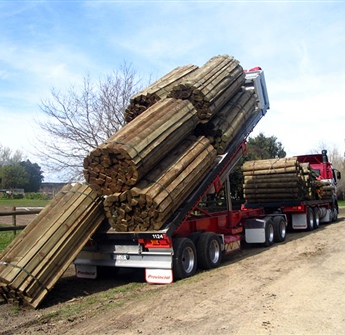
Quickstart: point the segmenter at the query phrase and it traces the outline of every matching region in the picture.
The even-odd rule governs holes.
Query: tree
[[[130,98],[140,89],[139,85],[140,81],[132,67],[124,63],[119,70],[114,72],[97,83],[93,82],[90,76],[85,77],[81,88],[72,87],[64,94],[54,89],[51,92],[52,96],[50,100],[41,102],[40,108],[46,118],[36,121],[46,135],[38,140],[39,157],[43,159],[47,171],[55,171],[64,173],[66,179],[71,181],[78,179],[82,176],[83,160],[91,150],[97,147],[121,128],[124,124],[124,112],[129,103]]]
[[[23,155],[21,151],[17,150],[14,153],[10,148],[6,147],[4,147],[0,142],[0,167],[4,165],[7,165],[19,163],[23,159]]]
[[[286,153],[281,143],[277,141],[277,137],[273,136],[265,137],[263,133],[259,133],[256,137],[248,139],[248,146],[247,144],[248,151],[245,157],[245,161],[261,159],[282,158],[286,156]]]
[[[24,167],[19,164],[15,164],[11,165],[5,165],[1,167],[1,173],[2,187],[8,189],[13,190],[14,188],[18,188],[21,185],[28,183],[29,177]]]
[[[262,133],[253,138],[249,138],[247,142],[247,153],[241,158],[239,162],[230,175],[230,180],[232,197],[238,200],[243,198],[243,176],[241,168],[245,161],[265,159],[278,158],[282,158],[286,156],[286,153],[281,143],[277,141],[277,139],[275,136],[267,137]]]
[[[40,166],[36,163],[31,163],[30,160],[25,160],[27,161],[22,161],[20,164],[25,170],[28,176],[26,183],[22,184],[22,188],[24,188],[26,192],[38,192],[40,188],[42,182],[44,178]]]

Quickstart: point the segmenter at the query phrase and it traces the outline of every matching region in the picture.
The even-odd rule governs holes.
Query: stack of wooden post
[[[135,109],[134,105],[145,96],[155,102],[137,116],[135,110],[132,114],[134,118],[114,135],[90,153],[84,160],[84,176],[89,185],[100,194],[106,196],[104,204],[107,217],[114,228],[118,231],[145,230],[158,230],[164,222],[187,198],[196,184],[211,168],[215,162],[216,152],[203,132],[196,131],[198,125],[209,122],[212,116],[222,113],[219,119],[214,121],[224,141],[220,141],[219,148],[229,145],[236,134],[256,110],[253,92],[243,92],[237,95],[243,88],[245,77],[243,70],[238,61],[227,55],[214,57],[200,68],[189,66],[173,71],[162,80],[163,88],[159,88],[159,81],[133,98],[133,104],[128,110]],[[198,139],[193,139],[193,148],[189,137],[195,135]],[[228,129],[222,127],[225,119]],[[167,88],[172,91],[165,97]],[[169,83],[175,77],[173,87]],[[177,73],[180,77],[175,81]]]
[[[258,111],[256,108],[256,96],[254,90],[242,90],[234,96],[234,98],[230,99],[222,108],[209,122],[199,125],[197,130],[198,132],[206,135],[216,149],[218,154],[223,154],[225,150],[245,124],[246,124],[248,120],[255,116]]]
[[[318,199],[332,199],[332,198],[335,194],[335,189],[334,185],[332,185],[330,181],[322,180],[314,180],[312,184],[314,190],[317,195]]]
[[[135,95],[130,99],[130,105],[126,108],[124,116],[125,120],[127,123],[131,121],[143,112],[148,108],[157,102],[167,97],[171,90],[173,86],[188,78],[199,67],[194,65],[188,65],[184,66],[180,66],[171,71],[167,74],[146,88]]]
[[[170,98],[159,101],[117,132],[104,143],[90,153],[84,160],[84,176],[93,189],[104,195],[108,195],[127,190],[134,185],[147,173],[171,150],[177,145],[194,130],[198,122],[197,112],[189,101],[183,101]]]
[[[36,308],[73,261],[82,248],[105,218],[101,197],[87,185],[76,184],[75,186],[68,185],[54,198],[0,255],[0,294],[7,300],[22,301]]]
[[[134,187],[125,192],[119,193],[106,197],[104,204],[105,210],[110,224],[118,231],[133,231],[156,230],[160,229],[164,223],[182,203],[185,199],[185,195],[191,192],[214,164],[216,156],[216,151],[210,143],[208,139],[204,137],[197,138],[194,136],[190,136],[179,145],[176,149],[172,151]]]
[[[239,64],[239,62],[232,57],[227,55],[220,55],[212,58],[205,64],[194,72],[192,77],[188,80],[184,81],[173,87],[169,96],[178,99],[188,99],[198,111],[198,116],[202,122],[206,122],[213,116],[238,92],[245,82],[245,75],[243,69]]]
[[[244,178],[243,192],[245,200],[249,203],[262,203],[282,201],[315,199],[315,194],[312,189],[313,173],[309,165],[303,165],[298,162],[295,156],[291,158],[284,158],[250,161],[244,163],[242,167]]]

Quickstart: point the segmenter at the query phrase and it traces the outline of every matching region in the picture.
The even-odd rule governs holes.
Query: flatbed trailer
[[[242,209],[247,209],[262,208],[267,213],[274,213],[279,212],[285,214],[287,218],[287,224],[293,229],[305,229],[309,230],[317,229],[321,223],[325,223],[336,222],[338,215],[338,208],[334,204],[333,199],[324,199],[322,200],[314,200],[296,201],[269,203],[245,204]]]

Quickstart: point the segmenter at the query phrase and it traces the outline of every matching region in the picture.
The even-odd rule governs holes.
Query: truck
[[[330,222],[336,220],[338,209],[336,199],[305,201],[294,201],[287,203],[245,204],[239,209],[233,209],[229,177],[232,171],[246,151],[246,140],[254,128],[270,107],[264,73],[259,66],[245,72],[245,88],[254,89],[257,99],[256,108],[257,112],[248,120],[222,155],[218,155],[216,164],[182,204],[164,224],[160,230],[119,232],[113,231],[106,219],[74,260],[77,277],[95,279],[102,268],[138,268],[145,269],[145,278],[148,283],[159,284],[169,284],[176,280],[193,276],[198,269],[209,270],[219,266],[224,255],[230,254],[241,248],[241,244],[246,243],[265,246],[270,246],[275,242],[284,242],[289,224],[293,229],[308,229],[317,228],[320,222]],[[308,161],[320,174],[320,178],[328,179],[335,183],[334,170],[327,158],[326,151],[319,155],[304,155],[297,158],[302,162]]]
[[[302,163],[308,163],[312,169],[317,175],[317,180],[328,183],[331,187],[332,191],[330,196],[324,199],[300,200],[288,200],[265,203],[245,203],[242,208],[252,208],[263,207],[266,213],[276,212],[278,211],[285,214],[292,229],[306,229],[310,231],[318,228],[321,223],[335,222],[337,220],[339,211],[336,190],[337,182],[341,177],[341,173],[333,167],[331,162],[328,160],[327,150],[322,150],[321,154],[316,154],[300,155],[296,156],[297,162]]]

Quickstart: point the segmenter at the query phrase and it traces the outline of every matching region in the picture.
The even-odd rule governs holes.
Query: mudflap
[[[262,219],[258,219],[257,218],[253,219],[247,219],[246,221],[245,234],[245,239],[246,243],[264,243],[266,240],[265,229],[266,221]]]
[[[155,284],[171,284],[173,281],[173,273],[172,269],[145,269],[145,278],[148,283]]]

